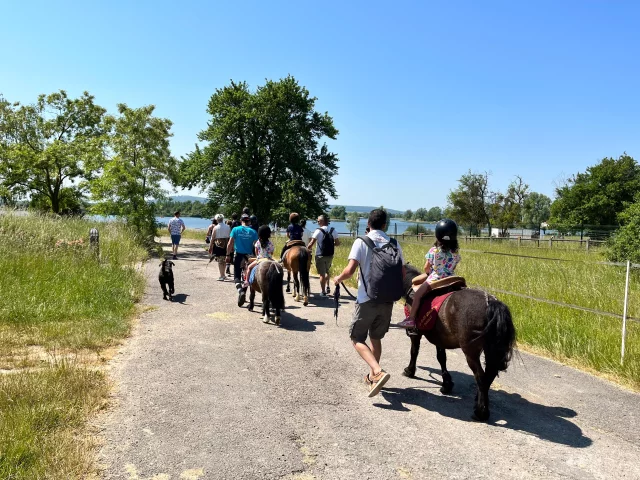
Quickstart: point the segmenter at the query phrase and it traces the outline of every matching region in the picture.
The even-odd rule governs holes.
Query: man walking
[[[235,284],[239,294],[238,301],[238,306],[242,306],[245,302],[246,290],[242,288],[242,281],[241,277],[242,267],[242,263],[248,256],[253,255],[254,245],[258,238],[257,233],[249,226],[250,222],[249,215],[242,213],[241,220],[242,225],[234,228],[231,232],[229,241],[227,247],[227,258],[231,259],[233,251],[234,278]]]
[[[173,218],[169,221],[168,226],[168,230],[170,234],[172,243],[172,247],[173,259],[177,259],[178,248],[180,241],[182,233],[186,228],[186,227],[183,221],[180,217],[180,211],[176,211]]]
[[[399,300],[403,292],[404,264],[401,248],[394,239],[390,239],[384,232],[387,222],[387,213],[381,209],[375,209],[370,213],[369,222],[370,232],[364,237],[359,237],[353,244],[349,257],[349,263],[342,273],[334,278],[334,284],[337,285],[350,278],[360,268],[357,300],[350,329],[350,336],[355,349],[369,367],[369,372],[365,377],[365,383],[369,390],[369,397],[375,396],[391,376],[380,367],[382,348],[381,340],[389,329],[394,301]],[[371,347],[366,342],[367,336],[369,336]]]
[[[315,230],[308,245],[310,251],[316,244],[316,268],[320,277],[321,289],[321,294],[324,298],[330,291],[329,283],[330,279],[330,270],[335,250],[335,246],[339,246],[339,240],[338,235],[334,228],[328,226],[329,222],[327,215],[323,214],[318,217],[317,222],[319,227]]]

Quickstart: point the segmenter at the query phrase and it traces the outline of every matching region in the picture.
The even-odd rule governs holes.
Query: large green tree
[[[491,229],[491,219],[489,215],[489,197],[490,197],[488,173],[473,173],[470,171],[460,177],[458,187],[450,192],[448,196],[448,204],[447,215],[453,219],[460,225],[469,226],[471,233],[479,233],[483,225],[488,224]]]
[[[551,206],[551,223],[575,226],[584,224],[593,225],[615,225],[619,223],[618,216],[624,209],[626,204],[633,202],[634,196],[640,189],[640,165],[630,156],[625,153],[618,158],[605,158],[598,164],[587,168],[586,172],[577,174],[569,179],[567,183],[557,188],[556,193],[557,197]]]
[[[618,219],[622,225],[616,233],[612,236],[607,253],[609,258],[614,261],[625,261],[629,260],[635,263],[640,263],[640,193],[635,196],[635,202],[628,204],[626,208],[618,215]]]
[[[338,170],[338,157],[328,149],[322,139],[335,139],[338,133],[329,114],[315,111],[315,98],[291,76],[277,81],[270,81],[251,92],[246,82],[235,82],[215,92],[210,99],[207,112],[211,115],[207,128],[199,133],[199,140],[206,145],[198,147],[184,159],[181,165],[181,184],[186,187],[199,186],[208,190],[208,195],[213,204],[224,205],[226,211],[238,211],[247,204],[262,222],[276,221],[285,223],[291,210],[298,212],[304,217],[312,217],[327,211],[327,197],[337,197],[333,179]]]
[[[408,221],[412,220],[413,216],[413,214],[412,210],[408,209],[403,213],[402,218],[407,221]]]
[[[516,179],[509,184],[506,193],[495,192],[490,195],[491,200],[489,209],[492,221],[492,223],[500,228],[501,236],[506,236],[508,229],[517,226],[522,225],[523,219],[524,206],[529,194],[529,186],[524,182],[520,176],[516,176]]]
[[[349,212],[347,216],[347,220],[346,220],[350,233],[354,234],[358,232],[358,229],[360,218],[359,214],[356,212]]]
[[[426,215],[426,220],[429,221],[435,222],[441,220],[443,217],[443,212],[441,208],[436,206],[429,209]]]
[[[110,158],[101,165],[101,175],[94,178],[89,182],[89,187],[94,204],[91,209],[96,213],[106,215],[115,215],[123,217],[143,234],[148,236],[153,234],[155,224],[153,199],[160,198],[165,194],[161,184],[161,180],[176,181],[176,161],[170,152],[169,139],[172,135],[170,131],[172,124],[170,120],[153,116],[155,106],[149,106],[133,109],[124,104],[118,104],[118,118],[109,118],[108,122],[112,127],[110,138]]]
[[[330,216],[333,220],[334,219],[344,220],[346,216],[346,208],[343,206],[335,206],[331,209]]]
[[[539,232],[541,223],[549,221],[550,213],[551,199],[546,195],[536,192],[531,192],[524,201],[523,208],[523,225],[529,228],[536,228]]]
[[[104,123],[105,109],[95,104],[93,96],[86,92],[78,98],[70,99],[64,90],[47,95],[40,95],[33,105],[23,105],[0,99],[0,196],[11,201],[27,197],[31,198],[33,204],[61,214],[67,209],[66,200],[72,205],[77,205],[80,196],[76,182],[88,174],[88,165],[96,164],[103,156],[106,137]]]

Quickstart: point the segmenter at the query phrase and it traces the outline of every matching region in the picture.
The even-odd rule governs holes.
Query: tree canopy
[[[626,205],[633,202],[635,193],[640,191],[640,165],[631,157],[625,153],[618,158],[605,158],[598,164],[587,168],[586,172],[577,174],[570,178],[568,182],[556,189],[557,198],[551,206],[551,223],[578,226],[582,224],[595,225],[619,225],[618,214],[623,211]]]
[[[327,197],[337,197],[333,178],[338,170],[338,159],[321,140],[325,138],[335,139],[339,133],[328,113],[321,114],[315,110],[315,98],[291,76],[277,81],[270,81],[251,92],[246,82],[236,82],[217,90],[210,99],[207,111],[211,116],[206,129],[199,133],[199,140],[206,145],[198,147],[182,160],[180,182],[185,187],[199,186],[207,190],[213,205],[224,206],[225,212],[238,211],[247,204],[263,223],[276,220],[285,224],[290,211],[296,211],[304,217],[316,216],[327,210]]]
[[[617,216],[622,225],[611,239],[608,251],[608,257],[614,261],[625,261],[629,260],[636,263],[640,263],[640,193],[635,196],[635,202],[630,204]]]
[[[330,217],[334,219],[344,220],[346,215],[346,208],[343,206],[334,206],[331,211],[330,213]]]
[[[470,171],[460,177],[458,187],[450,192],[448,198],[449,205],[447,215],[449,216],[461,225],[469,226],[472,234],[479,231],[483,225],[488,224],[491,226],[491,222],[489,206],[489,175],[487,172],[481,173],[473,173]]]
[[[34,204],[49,209],[55,213],[64,213],[67,207],[77,205],[80,196],[76,181],[90,174],[89,167],[99,161],[103,155],[106,141],[104,119],[106,110],[94,103],[94,97],[87,92],[75,99],[69,98],[64,89],[49,95],[40,95],[33,105],[12,104],[0,97],[0,195],[6,200],[11,201],[29,196]]]

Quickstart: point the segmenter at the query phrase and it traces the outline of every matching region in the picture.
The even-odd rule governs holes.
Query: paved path
[[[392,329],[384,340],[383,367],[393,375],[381,394],[370,400],[361,381],[366,369],[349,342],[347,328],[353,305],[346,301],[340,310],[339,325],[335,324],[331,300],[314,297],[306,308],[288,298],[281,328],[261,323],[259,315],[237,307],[232,282],[216,282],[217,268],[194,241],[183,246],[175,267],[176,291],[174,302],[163,301],[157,279],[157,262],[149,262],[147,269],[149,284],[144,303],[157,307],[143,315],[135,333],[113,363],[116,404],[106,420],[105,443],[100,460],[105,466],[105,479],[300,479],[551,478],[640,478],[640,396],[568,367],[524,353],[515,361],[490,395],[492,417],[488,424],[472,422],[473,378],[460,351],[449,351],[449,366],[456,384],[452,396],[440,395],[435,348],[425,343],[420,355],[418,379],[407,379],[399,374],[408,362],[409,342],[402,330]],[[319,291],[318,278],[312,278],[312,291]],[[400,320],[400,308],[394,314]]]

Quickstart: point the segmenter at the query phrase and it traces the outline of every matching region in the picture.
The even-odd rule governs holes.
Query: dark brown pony
[[[253,311],[256,291],[262,294],[262,308],[263,322],[268,323],[270,319],[270,309],[272,306],[275,310],[274,323],[279,326],[281,318],[281,310],[285,308],[285,303],[283,289],[283,280],[284,272],[281,266],[276,262],[272,260],[260,261],[254,268],[256,269],[254,281],[250,287],[249,311]]]
[[[300,282],[302,284],[304,300],[303,305],[307,307],[310,290],[309,273],[311,265],[311,255],[306,246],[300,245],[296,245],[287,250],[283,259],[283,263],[284,267],[287,271],[287,285],[286,292],[291,293],[290,285],[291,275],[293,271],[294,283],[293,295],[296,301],[300,301]],[[299,281],[298,274],[301,276]]]
[[[512,356],[516,335],[510,312],[506,305],[484,291],[473,289],[464,289],[452,293],[443,303],[433,329],[425,332],[419,330],[418,335],[410,335],[411,343],[411,357],[409,365],[404,370],[403,375],[414,378],[421,339],[422,335],[437,348],[437,358],[441,366],[443,384],[440,392],[445,394],[450,393],[454,385],[446,366],[446,349],[461,348],[474,375],[477,385],[477,391],[473,418],[485,422],[489,417],[489,405],[488,394],[490,386],[500,371],[505,371]],[[405,299],[410,305],[413,297],[412,280],[421,273],[411,265],[406,265],[406,275],[404,281]],[[485,356],[485,369],[481,363],[480,356],[483,351]]]

